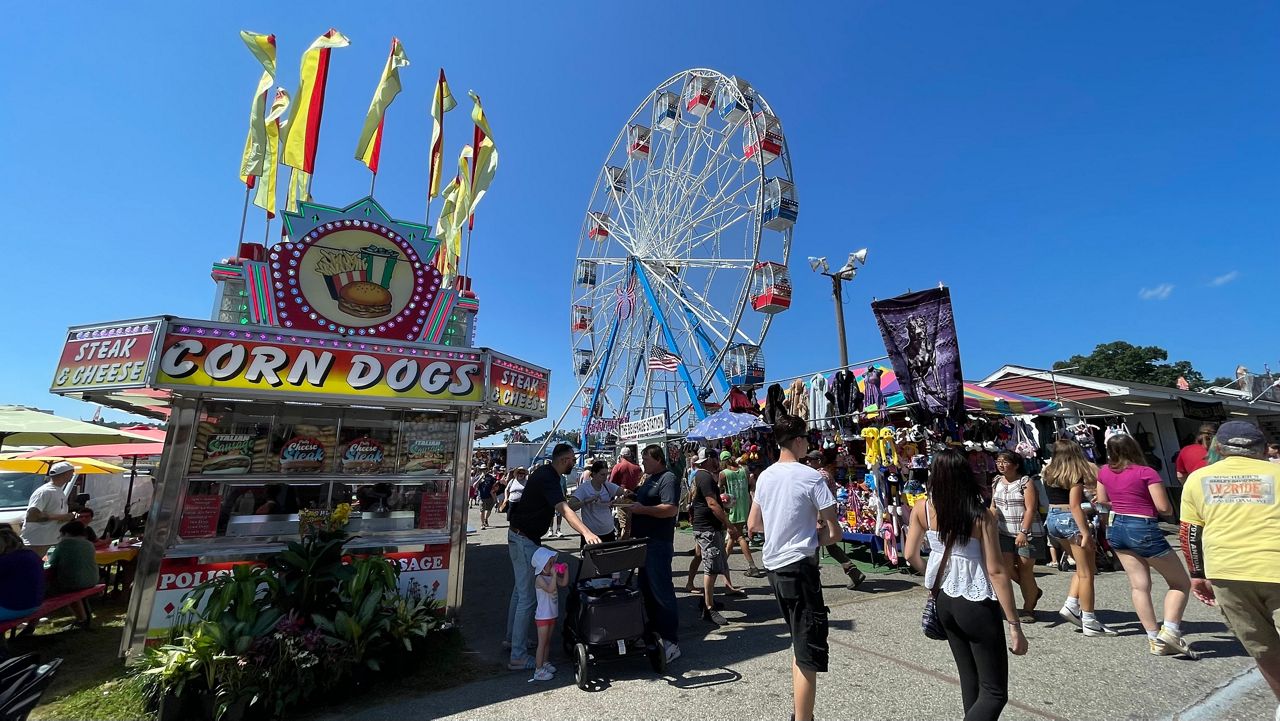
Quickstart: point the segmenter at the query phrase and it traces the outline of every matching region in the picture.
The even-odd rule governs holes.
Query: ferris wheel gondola
[[[575,263],[571,294],[572,359],[579,390],[573,403],[582,409],[583,446],[592,427],[614,427],[606,422],[667,412],[672,424],[693,425],[735,386],[750,387],[764,380],[763,343],[774,316],[790,306],[791,287],[787,266],[799,205],[782,123],[762,95],[744,80],[707,69],[693,69],[674,75],[649,93],[623,125],[598,176],[585,216]]]

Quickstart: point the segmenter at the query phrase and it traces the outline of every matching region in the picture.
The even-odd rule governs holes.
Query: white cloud
[[[1148,301],[1154,300],[1161,301],[1168,299],[1174,289],[1174,285],[1169,283],[1163,283],[1151,288],[1142,288],[1139,293],[1140,299]]]
[[[1236,280],[1240,275],[1239,271],[1233,270],[1222,275],[1217,276],[1210,281],[1210,286],[1217,287],[1228,284]]]

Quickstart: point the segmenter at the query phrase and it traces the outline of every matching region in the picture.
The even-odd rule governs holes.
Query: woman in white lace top
[[[925,587],[937,590],[937,611],[960,676],[965,720],[997,719],[1008,699],[1008,661],[1001,616],[1009,627],[1009,648],[1016,656],[1027,653],[1027,643],[1016,613],[1011,578],[1001,556],[996,518],[981,502],[979,484],[964,456],[953,449],[937,453],[929,469],[929,498],[913,506],[906,544],[906,556],[912,567],[925,573]],[[927,568],[920,551],[927,538],[930,550]]]

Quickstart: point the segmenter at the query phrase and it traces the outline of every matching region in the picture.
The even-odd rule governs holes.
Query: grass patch
[[[59,719],[92,719],[96,721],[134,721],[148,718],[137,681],[127,677],[124,662],[118,658],[127,598],[98,600],[94,605],[95,628],[86,631],[68,627],[72,619],[69,615],[59,615],[38,627],[34,635],[6,641],[11,655],[34,653],[43,661],[61,657],[62,663],[50,686],[30,718],[37,721]]]
[[[70,617],[57,617],[38,628],[35,635],[11,640],[8,645],[11,654],[37,653],[41,660],[62,658],[63,662],[50,687],[30,717],[34,721],[50,721],[70,719],[90,719],[94,721],[140,721],[153,718],[145,707],[139,680],[128,674],[123,661],[117,658],[126,604],[124,599],[102,601],[95,605],[95,630],[85,631],[69,628]],[[416,696],[464,684],[493,672],[494,668],[478,659],[478,655],[467,651],[460,631],[452,629],[434,634],[430,645],[417,655],[419,660],[403,670],[403,674],[376,674],[374,683],[354,699],[322,710],[339,713],[370,708],[372,699],[379,703],[386,700]],[[307,717],[321,709],[304,704],[291,718]]]

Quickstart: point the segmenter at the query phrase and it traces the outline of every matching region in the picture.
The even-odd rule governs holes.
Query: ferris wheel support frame
[[[596,370],[596,383],[583,422],[580,438],[579,449],[585,459],[588,449],[590,424],[595,415],[595,411],[611,359],[612,353],[622,321],[621,313],[615,312],[610,334],[605,349],[604,355]],[[639,268],[639,264],[632,260],[630,272],[636,272]]]
[[[689,308],[685,306],[683,310],[689,324],[707,357],[712,358],[717,357],[718,353],[713,344],[706,334],[697,318]],[[721,364],[716,364],[714,374],[717,381],[726,395],[730,392],[731,387]]]
[[[669,352],[675,355],[678,345],[667,321],[665,314],[658,302],[642,264],[638,260],[633,263],[634,270],[653,312],[653,316],[660,326]],[[691,376],[685,363],[685,359],[677,355],[679,362],[678,370],[689,394],[693,408],[699,420],[704,419],[707,414],[704,405],[698,395],[698,389]]]

